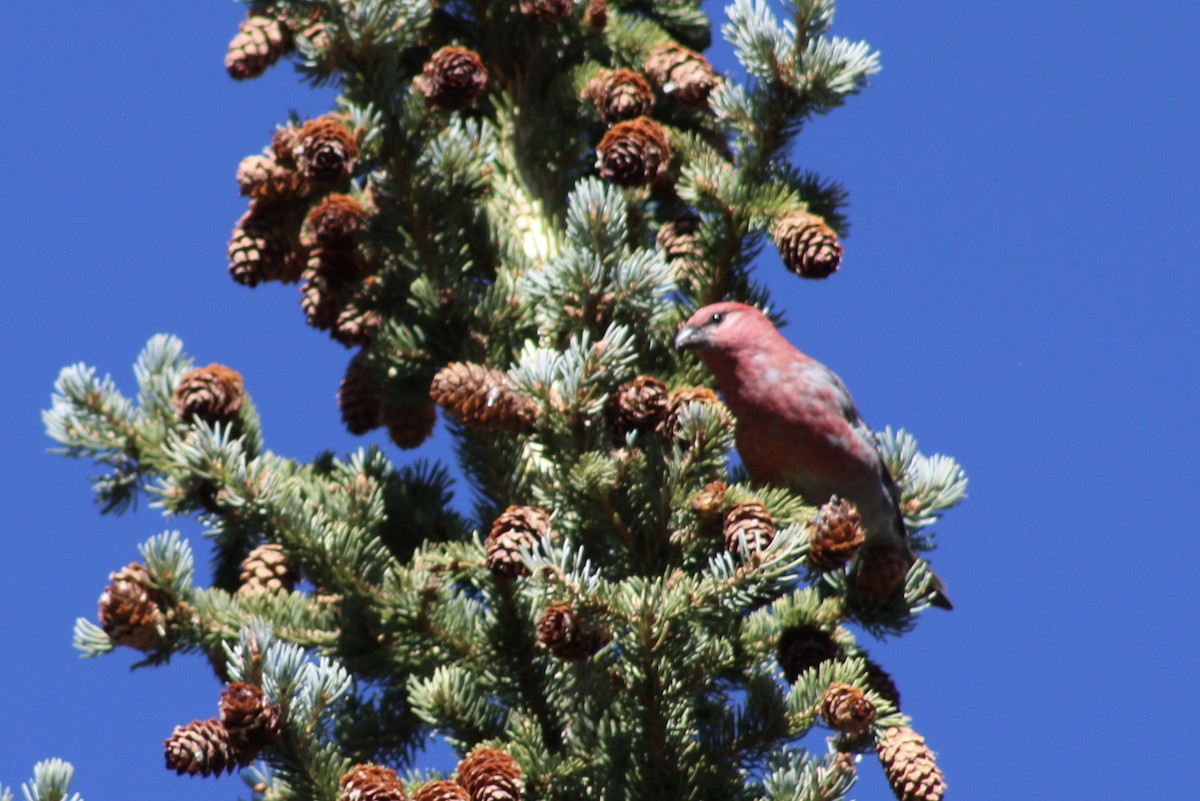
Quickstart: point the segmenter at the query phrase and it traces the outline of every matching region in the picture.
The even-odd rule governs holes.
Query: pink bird
[[[835,495],[857,506],[865,536],[861,554],[900,556],[904,570],[915,560],[899,505],[900,493],[881,456],[873,431],[863,422],[845,385],[832,371],[791,345],[761,311],[741,303],[727,302],[706,306],[695,312],[675,338],[676,348],[694,351],[714,375],[726,403],[737,420],[735,442],[743,464],[753,481],[787,486],[813,504],[822,504]],[[940,579],[935,579],[934,605],[952,608]]]

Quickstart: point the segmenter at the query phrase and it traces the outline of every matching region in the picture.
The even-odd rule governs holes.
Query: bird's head
[[[678,333],[675,339],[676,348],[682,350],[693,350],[705,361],[718,354],[729,353],[744,345],[753,343],[760,337],[775,330],[769,319],[758,310],[750,306],[734,302],[724,302],[706,306],[696,311]]]

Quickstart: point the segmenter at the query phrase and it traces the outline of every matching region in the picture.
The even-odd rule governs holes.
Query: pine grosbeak
[[[851,571],[862,571],[866,557],[874,564],[891,562],[900,566],[889,590],[894,590],[915,558],[899,506],[900,493],[880,454],[874,433],[862,420],[844,384],[832,371],[791,345],[761,311],[743,304],[725,301],[698,309],[676,336],[675,347],[694,351],[713,373],[727,405],[737,420],[735,442],[743,464],[752,480],[786,486],[803,495],[810,503],[821,504],[835,496],[853,502],[861,517],[865,540]],[[950,609],[941,580],[935,580],[936,594],[932,603]]]

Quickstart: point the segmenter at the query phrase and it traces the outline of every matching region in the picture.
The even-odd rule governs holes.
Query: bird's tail
[[[930,601],[933,606],[949,611],[954,608],[946,592],[946,586],[943,580],[935,573],[933,575],[933,595]]]

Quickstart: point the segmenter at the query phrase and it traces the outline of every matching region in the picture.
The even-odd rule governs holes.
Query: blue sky
[[[971,475],[970,498],[941,523],[935,565],[952,589],[956,611],[928,614],[914,634],[875,646],[960,798],[1193,796],[1191,724],[1200,709],[1195,682],[1200,549],[1195,539],[1200,349],[1199,71],[1194,56],[1200,9],[1189,3],[1053,2],[970,3],[843,0],[834,31],[881,49],[884,69],[867,92],[809,128],[798,140],[796,160],[849,186],[852,226],[842,273],[820,284],[795,280],[769,254],[759,266],[788,315],[787,337],[841,374],[872,426],[904,426],[930,451],[954,454]],[[224,242],[244,206],[232,179],[239,158],[258,151],[291,108],[308,117],[326,110],[330,96],[302,88],[286,64],[254,82],[236,84],[222,70],[223,50],[243,12],[235,2],[165,3],[144,0],[52,10],[44,4],[8,3],[0,15],[6,120],[0,132],[7,286],[0,296],[0,361],[15,378],[0,395],[6,457],[0,461],[0,490],[7,501],[0,578],[4,657],[0,665],[0,784],[18,785],[42,757],[61,756],[77,766],[74,788],[93,801],[116,797],[231,798],[246,794],[236,778],[182,780],[162,769],[161,742],[175,724],[214,715],[219,687],[202,659],[181,657],[164,669],[130,672],[131,652],[83,662],[69,645],[75,616],[92,616],[108,572],[136,559],[136,544],[167,528],[197,529],[145,508],[121,518],[101,517],[89,499],[90,466],[51,455],[38,418],[60,366],[85,360],[131,390],[133,359],[152,333],[175,332],[198,362],[222,361],[242,371],[263,417],[268,448],[305,460],[325,448],[346,452],[366,443],[343,432],[333,400],[348,352],[304,325],[294,287],[240,288],[225,273]],[[417,454],[390,451],[397,461],[448,453],[443,429]],[[854,797],[889,797],[872,766]]]

